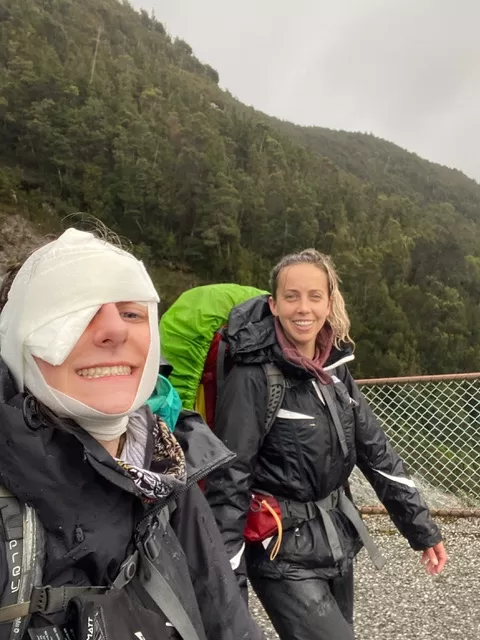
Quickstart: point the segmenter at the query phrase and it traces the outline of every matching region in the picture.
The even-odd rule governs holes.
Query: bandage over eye
[[[33,331],[25,340],[24,347],[34,356],[40,358],[52,365],[58,366],[64,362],[95,315],[100,308],[98,305],[93,307],[76,311],[59,318],[53,320]]]
[[[63,317],[58,318],[39,328],[26,338],[25,347],[33,356],[40,358],[52,365],[57,366],[62,364],[69,355],[87,327],[100,308],[98,305],[93,307],[73,312]]]
[[[64,362],[96,313],[103,304],[138,300],[148,305],[150,322],[156,322],[156,308],[159,298],[154,286],[142,263],[130,254],[99,239],[91,234],[70,228],[57,240],[36,251],[24,264],[14,280],[5,306],[0,317],[0,353],[13,375],[20,390],[24,389],[25,355],[35,355],[53,365],[59,365]],[[159,339],[156,325],[150,338],[152,342]]]

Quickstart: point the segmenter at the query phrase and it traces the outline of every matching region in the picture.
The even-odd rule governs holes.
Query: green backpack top
[[[212,341],[219,330],[227,323],[230,312],[233,307],[251,298],[268,293],[257,288],[230,283],[207,285],[193,288],[183,293],[162,316],[160,323],[160,331],[162,355],[174,367],[169,379],[180,395],[183,407],[191,410],[195,408],[198,392],[208,355],[212,345]]]

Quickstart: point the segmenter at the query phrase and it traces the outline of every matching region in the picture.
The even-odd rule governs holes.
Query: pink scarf
[[[333,332],[329,324],[326,323],[318,334],[316,342],[316,351],[313,360],[301,354],[296,346],[288,339],[280,322],[275,316],[275,328],[277,340],[282,350],[283,355],[287,361],[304,369],[311,373],[323,384],[327,384],[331,383],[331,379],[327,372],[324,371],[323,366],[329,357],[333,344]]]

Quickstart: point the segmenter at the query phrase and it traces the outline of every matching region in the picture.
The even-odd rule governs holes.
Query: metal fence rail
[[[423,376],[399,378],[358,380],[358,384],[393,445],[408,465],[409,469],[434,487],[459,496],[471,504],[480,504],[480,373],[437,376]]]

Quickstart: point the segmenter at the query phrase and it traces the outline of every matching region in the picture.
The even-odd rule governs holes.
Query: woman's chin
[[[101,413],[108,415],[115,415],[127,413],[129,412],[133,404],[135,397],[130,396],[126,398],[106,398],[102,401],[84,403],[91,408]]]
[[[129,412],[135,400],[138,390],[138,380],[133,384],[126,384],[125,380],[120,386],[120,384],[112,385],[113,378],[100,380],[100,386],[94,383],[95,387],[101,387],[92,392],[93,387],[88,389],[89,393],[78,394],[76,399],[91,408],[106,415],[115,415]]]
[[[109,407],[106,409],[97,409],[97,412],[98,411],[105,414],[106,415],[110,415],[114,416],[115,415],[124,414],[128,413],[132,405],[132,403],[127,404],[129,405],[122,405],[113,408]]]

